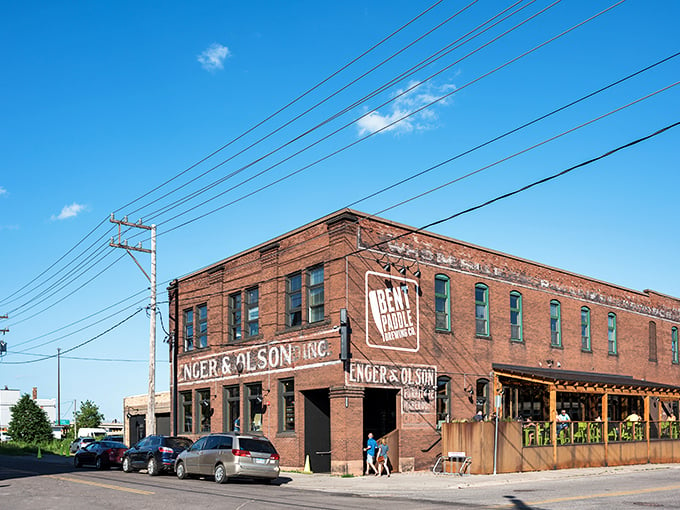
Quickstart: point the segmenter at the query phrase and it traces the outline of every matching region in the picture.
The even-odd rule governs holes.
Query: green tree
[[[8,429],[8,433],[13,440],[31,443],[37,443],[52,440],[52,428],[47,415],[45,411],[38,406],[35,402],[28,394],[24,394],[15,405],[10,408],[12,417]]]
[[[94,428],[99,427],[104,418],[103,414],[99,412],[98,406],[88,399],[87,401],[82,402],[79,409],[75,414],[75,425],[77,429],[84,428]],[[75,433],[78,433],[76,429]]]

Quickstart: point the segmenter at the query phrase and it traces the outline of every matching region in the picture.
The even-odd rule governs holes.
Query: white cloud
[[[8,192],[4,187],[0,186],[0,197],[8,195]]]
[[[223,69],[224,60],[232,54],[227,47],[217,43],[213,43],[197,57],[197,59],[205,70],[212,71]]]
[[[384,114],[377,111],[371,112],[357,121],[360,136],[370,134],[382,129],[386,132],[405,133],[426,130],[435,128],[437,124],[437,116],[435,108],[445,106],[448,102],[448,97],[410,116],[406,116],[456,89],[454,84],[446,84],[439,86],[427,83],[417,86],[419,82],[410,82],[406,88],[398,91],[395,96],[400,96],[386,106],[387,110]]]
[[[74,202],[73,204],[69,205],[63,207],[59,215],[52,215],[51,219],[54,221],[57,220],[62,220],[76,216],[85,209],[85,205],[79,204]]]

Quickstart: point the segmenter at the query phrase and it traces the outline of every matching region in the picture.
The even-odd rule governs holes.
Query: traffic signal
[[[341,340],[340,359],[343,361],[347,361],[351,358],[350,345],[351,328],[350,328],[348,315],[347,313],[347,309],[341,307],[340,312],[340,334]]]

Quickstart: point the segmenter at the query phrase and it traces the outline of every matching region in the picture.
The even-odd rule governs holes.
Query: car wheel
[[[81,465],[81,461],[77,456],[75,457],[74,458],[74,467],[76,468],[80,468],[82,464]]]
[[[223,464],[219,464],[215,467],[214,472],[214,476],[215,482],[219,484],[223,484],[227,482],[229,480],[228,479],[225,468]]]
[[[133,471],[132,465],[129,457],[125,457],[123,460],[122,470],[127,473],[129,473]]]
[[[101,470],[108,468],[106,464],[101,457],[97,457],[96,460],[95,465],[96,469]]]
[[[147,471],[150,476],[155,476],[159,474],[159,467],[155,457],[150,457],[147,463]]]
[[[179,462],[176,467],[176,473],[178,478],[184,480],[182,479],[186,479],[188,475],[187,474],[186,469],[183,462]]]

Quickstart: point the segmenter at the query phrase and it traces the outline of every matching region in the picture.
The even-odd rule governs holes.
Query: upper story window
[[[246,290],[246,312],[247,328],[246,330],[247,336],[257,336],[259,333],[259,288],[257,287]]]
[[[562,347],[561,328],[561,306],[559,301],[553,300],[550,303],[550,320],[551,342],[551,346],[558,347]]]
[[[617,354],[617,324],[616,315],[613,313],[608,313],[608,354]]]
[[[287,276],[286,285],[286,327],[292,327],[297,326],[302,324],[302,276],[300,272]]]
[[[483,284],[477,284],[475,287],[475,307],[476,335],[481,336],[489,336],[489,294],[488,287]]]
[[[208,346],[208,317],[207,306],[208,305],[204,304],[197,307],[198,325],[198,348],[204,348]]]
[[[435,328],[439,330],[450,331],[450,279],[445,275],[439,274],[435,276]]]
[[[194,349],[194,314],[193,309],[189,309],[184,311],[184,351],[190,351]]]
[[[581,349],[584,351],[592,351],[591,338],[590,311],[588,307],[581,307]]]
[[[516,291],[512,291],[510,294],[510,339],[516,341],[523,341],[523,337],[522,324],[523,320],[522,313],[522,295]]]
[[[649,321],[649,361],[657,362],[657,345],[656,324],[654,321]]]
[[[312,323],[323,321],[325,316],[324,266],[315,266],[303,272],[297,272],[289,275],[286,279],[286,327],[301,326],[303,322]]]
[[[674,365],[680,363],[680,357],[678,348],[678,328],[674,326],[671,330],[671,340],[672,362]]]
[[[322,265],[309,270],[307,274],[307,297],[308,319],[308,323],[318,322],[323,320],[325,315],[325,310],[324,305],[325,301],[324,290],[324,269]]]
[[[195,348],[205,348],[208,344],[208,321],[207,304],[202,304],[193,309],[188,309],[184,311],[184,352],[193,350]]]
[[[242,336],[242,297],[240,292],[229,295],[229,340],[233,342],[241,340]]]

